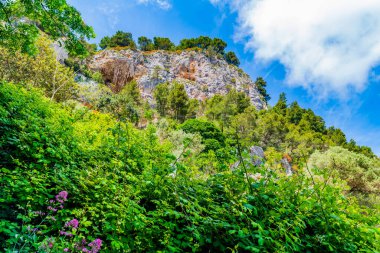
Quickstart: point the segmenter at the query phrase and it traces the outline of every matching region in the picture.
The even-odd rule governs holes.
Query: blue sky
[[[255,0],[240,1],[236,0],[111,0],[107,1],[93,0],[69,0],[68,2],[79,10],[87,23],[94,27],[97,37],[94,41],[98,42],[104,35],[112,35],[118,30],[131,32],[135,39],[143,35],[151,38],[155,36],[168,37],[177,44],[181,39],[203,35],[222,38],[229,44],[227,49],[236,52],[241,62],[241,67],[254,79],[258,76],[264,76],[268,83],[268,90],[272,98],[269,104],[274,104],[277,100],[279,93],[285,92],[289,102],[298,101],[304,108],[310,108],[325,119],[327,125],[341,128],[346,133],[347,139],[354,138],[358,144],[369,146],[380,156],[380,67],[376,67],[380,61],[380,41],[378,37],[380,25],[380,5],[370,6],[371,0],[360,1],[346,0],[342,9],[343,0],[336,0],[335,6],[326,0],[315,1],[316,6],[304,6],[301,0],[294,6],[281,4],[287,2],[280,0],[264,0],[260,6]],[[329,3],[331,13],[324,8],[323,3]]]

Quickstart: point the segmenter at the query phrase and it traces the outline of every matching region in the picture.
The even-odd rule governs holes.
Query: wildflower
[[[76,219],[74,219],[70,221],[65,224],[65,227],[71,227],[75,229],[78,228],[79,224],[78,220]]]
[[[88,244],[88,247],[89,245],[92,249],[92,252],[94,253],[98,253],[96,252],[100,251],[101,246],[102,244],[102,240],[100,239],[95,239],[94,241]]]
[[[65,207],[62,205],[60,205],[60,209],[63,209]]]
[[[55,200],[52,199],[48,202],[52,203],[55,203]]]
[[[64,231],[60,231],[60,235],[69,236],[67,237],[71,237],[74,235],[72,234]]]
[[[47,209],[52,211],[55,212],[57,211],[57,209],[50,206],[48,206]]]
[[[64,252],[69,252],[69,249],[68,248],[64,248]]]
[[[48,247],[51,248],[53,247],[53,243],[51,242],[49,242]]]
[[[62,191],[57,195],[55,197],[58,202],[62,203],[67,200],[68,193],[66,192],[68,191]]]
[[[46,214],[45,213],[41,211],[36,211],[35,214],[38,215],[42,216]]]

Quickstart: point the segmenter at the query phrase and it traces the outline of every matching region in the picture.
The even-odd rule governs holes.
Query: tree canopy
[[[51,39],[60,41],[71,54],[78,55],[82,55],[86,53],[86,48],[81,42],[82,37],[89,39],[95,36],[93,29],[89,26],[85,24],[79,12],[73,7],[67,4],[65,0],[40,0],[36,1],[20,0],[6,0],[0,2],[0,34],[0,45],[14,51],[20,50],[25,53],[32,54],[36,54],[37,48],[35,43],[37,38],[41,32],[48,34]]]

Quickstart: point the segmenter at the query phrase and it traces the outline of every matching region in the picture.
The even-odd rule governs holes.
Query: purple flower
[[[100,249],[102,245],[102,240],[100,239],[95,239],[94,241],[88,244],[88,247],[89,245],[92,249],[92,252],[95,253],[97,253]]]
[[[60,205],[60,208],[63,209],[65,207],[62,205]]]
[[[52,203],[55,203],[55,200],[52,199],[48,202]]]
[[[84,248],[83,247],[82,252],[89,252],[87,253],[91,252],[86,248]]]
[[[68,248],[64,248],[64,252],[69,252],[69,249]]]
[[[78,228],[79,224],[78,220],[76,219],[74,219],[70,221],[65,224],[65,227],[71,227],[75,229]]]
[[[45,213],[41,211],[37,211],[34,213],[41,216],[45,215]]]
[[[57,211],[57,209],[50,206],[48,206],[47,209],[52,211],[55,212]]]
[[[56,221],[56,218],[53,216],[51,216],[50,219],[54,221]]]
[[[67,200],[68,193],[66,192],[68,191],[62,191],[57,195],[55,197],[58,202],[62,203]]]
[[[64,231],[60,231],[60,235],[69,236],[67,237],[71,237],[74,235],[72,234]]]

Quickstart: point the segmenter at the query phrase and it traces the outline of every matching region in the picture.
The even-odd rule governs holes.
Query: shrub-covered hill
[[[282,171],[264,165],[256,167],[245,159],[247,154],[238,148],[242,152],[230,152],[228,159],[241,161],[240,166],[232,171],[223,166],[223,159],[210,159],[211,164],[204,168],[219,168],[211,172],[199,170],[199,164],[207,164],[206,160],[200,162],[205,145],[212,150],[216,144],[204,141],[209,137],[215,138],[220,145],[230,145],[231,140],[217,137],[222,134],[209,124],[194,125],[194,121],[177,128],[171,127],[170,121],[149,124],[143,131],[111,115],[89,109],[76,103],[57,104],[48,100],[36,89],[1,81],[0,91],[0,243],[2,252],[74,252],[78,251],[99,252],[99,247],[105,252],[378,252],[380,248],[379,214],[376,210],[360,206],[355,199],[344,195],[348,188],[347,184],[337,177],[332,178],[328,170],[307,167],[291,177],[285,176]],[[195,132],[203,128],[207,130],[201,136]]]

